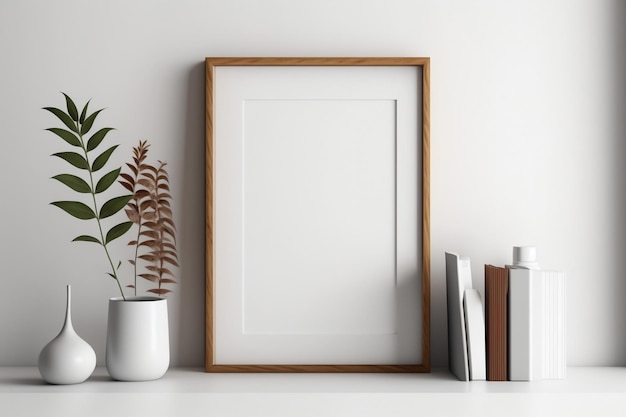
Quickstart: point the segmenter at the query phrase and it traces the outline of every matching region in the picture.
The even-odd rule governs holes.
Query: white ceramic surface
[[[51,384],[74,384],[84,382],[93,372],[96,365],[96,355],[92,347],[85,341],[77,335],[72,325],[71,316],[71,286],[67,284],[67,293],[65,321],[62,329],[58,335],[43,348],[39,356],[38,363],[39,370],[41,375],[45,381]]]
[[[125,300],[119,297],[109,299],[106,351],[106,368],[111,377],[118,380],[127,381],[142,381],[158,379],[163,376],[169,367],[170,359],[169,336],[167,300],[159,297],[129,297]]]
[[[513,246],[513,267],[521,268],[534,269],[541,269],[537,261],[537,254],[536,247],[532,246]]]

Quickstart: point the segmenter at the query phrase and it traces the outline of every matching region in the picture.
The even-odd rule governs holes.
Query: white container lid
[[[539,269],[539,265],[537,262],[537,258],[536,247],[532,246],[513,246],[513,266],[517,267],[533,269]]]

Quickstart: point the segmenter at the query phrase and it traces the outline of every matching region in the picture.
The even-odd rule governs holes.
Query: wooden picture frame
[[[430,58],[206,58],[206,348],[205,367],[207,372],[430,372],[430,189],[429,182]]]

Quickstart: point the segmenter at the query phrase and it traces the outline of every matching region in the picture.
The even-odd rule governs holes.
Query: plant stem
[[[139,215],[139,210],[138,208],[139,223],[138,222],[137,244],[135,245],[134,264],[134,285],[135,297],[137,294],[137,264],[138,258],[139,244],[139,240],[141,235],[142,221],[140,213]],[[139,207],[139,202],[137,202],[138,207]]]
[[[161,290],[161,288],[163,277],[164,255],[163,256],[164,248],[163,244],[164,238],[164,231],[162,227],[158,231],[158,236],[159,254],[157,263],[158,273],[158,289]],[[157,213],[157,218],[161,217],[160,216],[160,212],[157,207],[156,211]]]
[[[162,284],[163,277],[164,257],[164,246],[165,232],[162,226],[158,230],[158,243],[160,252],[158,258],[158,278],[159,276],[158,288],[160,291]],[[161,207],[159,203],[160,198],[159,191],[159,175],[163,166],[161,163],[157,172],[155,184],[155,203],[156,205],[155,210],[157,218],[157,224],[162,225],[161,218]]]
[[[99,212],[95,192],[95,187],[93,178],[93,174],[88,155],[88,152],[84,142],[83,136],[80,132],[80,123],[76,122],[79,137],[86,161],[87,161],[90,185],[91,190],[90,193],[92,197],[93,205],[101,241],[103,247],[112,271],[112,275],[116,282],[123,300],[126,300],[122,287],[112,260],[108,250],[107,243],[103,231]]]
[[[132,198],[136,207],[137,220],[138,228],[135,247],[134,258],[132,264],[133,264],[134,286],[134,295],[137,296],[137,275],[138,267],[137,267],[139,247],[139,243],[141,235],[142,223],[142,217],[141,202],[138,196],[137,197],[138,182],[141,175],[141,162],[142,156],[141,141],[138,148],[134,148],[136,158],[138,160],[134,179],[132,189],[133,196]]]

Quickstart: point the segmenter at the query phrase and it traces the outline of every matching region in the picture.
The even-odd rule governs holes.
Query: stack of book
[[[459,363],[463,363],[463,354],[468,364],[484,363],[486,379],[490,381],[529,381],[545,379],[564,379],[566,375],[565,272],[541,270],[536,262],[536,251],[534,247],[514,247],[513,252],[513,264],[502,267],[485,264],[485,284],[484,357],[474,357],[475,352],[483,356],[479,349],[469,350],[470,335],[467,329],[471,316],[459,314],[458,304],[467,302],[467,298],[460,296],[462,286],[465,293],[471,286],[471,272],[465,272],[457,266],[462,263],[469,265],[469,260],[446,252],[446,269],[448,296],[448,321],[450,370],[461,380],[479,379],[467,372],[463,373]],[[465,332],[460,330],[459,320],[466,328]]]
[[[448,334],[449,364],[451,372],[461,380],[482,380],[486,379],[485,348],[485,324],[481,300],[479,295],[472,285],[470,258],[462,257],[454,253],[446,253],[446,273],[448,320]]]

